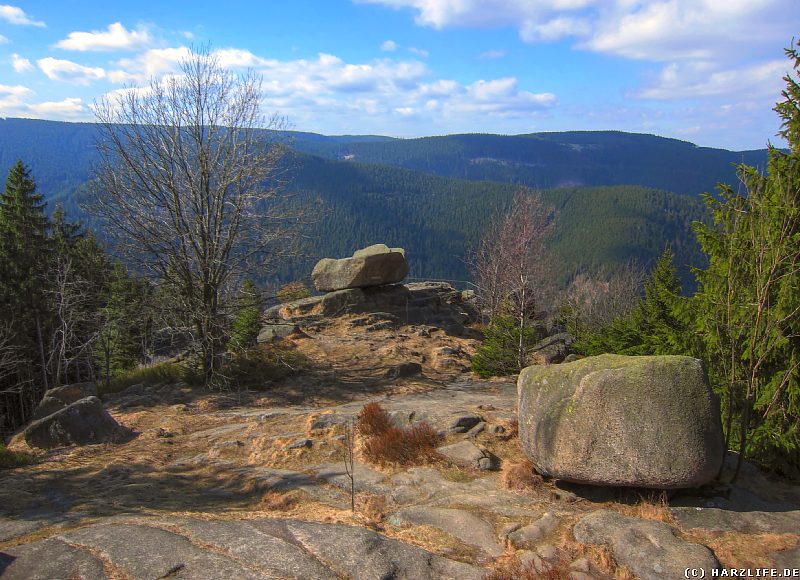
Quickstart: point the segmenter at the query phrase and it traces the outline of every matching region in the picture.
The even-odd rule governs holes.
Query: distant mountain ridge
[[[646,263],[655,259],[667,243],[673,247],[685,283],[691,282],[688,266],[701,264],[702,256],[691,232],[691,221],[708,218],[698,193],[713,190],[717,182],[735,182],[734,162],[764,165],[767,150],[736,152],[698,147],[687,142],[646,135],[612,132],[541,133],[511,136],[470,134],[404,139],[370,135],[354,136],[327,136],[297,131],[270,135],[286,142],[294,151],[289,162],[292,178],[288,186],[305,196],[320,199],[319,220],[309,237],[309,256],[284,266],[272,282],[306,277],[317,258],[349,256],[355,248],[379,242],[406,247],[410,257],[412,277],[467,280],[465,258],[469,248],[474,246],[490,218],[507,207],[518,185],[538,187],[559,212],[559,225],[551,243],[560,256],[558,278],[563,282],[578,269],[610,265],[634,258]],[[56,202],[63,205],[71,217],[91,221],[79,205],[96,156],[94,145],[98,128],[92,124],[0,118],[0,170],[4,175],[18,157],[30,166],[38,186],[52,208]]]

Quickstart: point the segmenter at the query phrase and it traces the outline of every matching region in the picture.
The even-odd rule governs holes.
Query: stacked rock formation
[[[291,333],[299,326],[305,326],[326,318],[355,314],[377,315],[386,324],[424,324],[440,327],[450,334],[463,335],[470,332],[463,326],[477,314],[467,301],[462,299],[462,294],[447,283],[430,282],[401,284],[408,272],[409,266],[403,249],[378,244],[356,251],[351,257],[340,259],[323,258],[313,269],[312,278],[315,288],[326,294],[277,305],[267,310],[264,316],[269,323],[262,329],[260,341],[266,342]]]

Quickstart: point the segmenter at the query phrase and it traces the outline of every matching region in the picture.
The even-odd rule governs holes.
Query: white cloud
[[[426,50],[414,47],[410,47],[409,46],[408,51],[414,54],[423,58],[427,58],[428,57],[430,53]]]
[[[632,95],[640,98],[666,100],[712,97],[741,93],[753,97],[777,98],[783,84],[782,78],[787,72],[787,60],[775,60],[735,69],[715,69],[711,64],[702,62],[674,63],[665,66],[654,83]]]
[[[32,116],[47,119],[73,119],[86,118],[88,111],[81,98],[67,98],[61,101],[35,103],[27,105],[27,109]]]
[[[62,49],[80,51],[107,51],[130,50],[146,47],[152,43],[152,39],[148,31],[140,27],[136,30],[127,30],[119,21],[109,25],[106,31],[76,32],[71,32],[66,39],[59,41],[55,46]]]
[[[5,36],[1,35],[0,36],[0,44],[5,44],[11,42]]]
[[[109,79],[116,83],[124,83],[145,84],[152,78],[159,77],[168,73],[178,73],[180,62],[190,54],[190,49],[184,46],[178,47],[155,49],[150,49],[133,58],[119,60],[116,64],[119,70],[109,72]],[[236,66],[234,62],[235,58],[242,58],[240,54],[252,54],[247,51],[228,50],[230,51],[217,51],[222,61],[223,53],[228,54],[228,58],[232,59],[231,62],[222,62],[226,66]],[[253,66],[246,64],[242,66]]]
[[[495,60],[503,58],[507,55],[506,51],[498,49],[492,49],[483,52],[478,55],[478,59],[483,60]]]
[[[57,81],[65,82],[82,85],[88,85],[96,81],[106,78],[106,73],[104,69],[99,67],[88,67],[71,61],[46,57],[37,61],[39,67],[49,79]]]
[[[12,24],[19,25],[25,25],[39,27],[44,27],[47,25],[42,21],[37,21],[32,19],[20,8],[16,6],[0,4],[0,20],[4,20]]]
[[[17,73],[22,73],[27,72],[33,69],[33,65],[31,63],[29,59],[21,57],[19,54],[14,53],[12,56],[12,66]]]
[[[5,95],[4,99],[5,98],[13,97],[18,98],[33,95],[34,91],[27,87],[20,85],[15,85],[13,86],[0,84],[0,95]]]
[[[390,52],[396,51],[398,47],[397,43],[392,40],[386,40],[381,44],[380,49],[381,51]]]
[[[379,4],[396,9],[410,9],[416,12],[417,24],[436,28],[455,27],[491,28],[516,27],[523,42],[550,42],[571,37],[580,48],[632,58],[666,62],[678,59],[711,58],[722,61],[749,55],[779,42],[778,51],[800,27],[800,11],[795,0],[617,0],[352,0],[361,3]]]

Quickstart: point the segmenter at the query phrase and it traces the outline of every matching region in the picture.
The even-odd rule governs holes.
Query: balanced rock
[[[519,436],[524,450],[541,474],[572,482],[611,486],[625,486],[670,489],[702,486],[714,479],[722,463],[723,442],[718,399],[710,389],[702,362],[693,358],[681,356],[641,356],[602,355],[560,365],[528,367],[520,373],[518,384]]]
[[[312,280],[317,290],[326,292],[354,288],[362,288],[392,284],[402,281],[408,273],[408,265],[403,248],[390,248],[383,244],[378,244],[356,251],[351,258],[336,259],[324,258],[318,262],[312,272]]]
[[[103,406],[99,398],[91,396],[77,401],[41,419],[32,422],[23,432],[24,439],[30,446],[48,449],[55,447],[77,444],[78,445],[112,442],[124,433],[124,430]]]

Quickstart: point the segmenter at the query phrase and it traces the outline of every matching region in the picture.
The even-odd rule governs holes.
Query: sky
[[[93,121],[93,103],[126,87],[145,86],[153,79],[178,72],[181,61],[192,47],[209,45],[223,65],[238,73],[251,69],[263,77],[263,112],[285,117],[293,130],[333,134],[376,134],[404,137],[465,133],[519,134],[544,131],[613,130],[648,133],[685,140],[704,146],[743,150],[783,144],[776,136],[780,123],[773,110],[791,66],[783,51],[800,33],[800,0],[310,0],[214,1],[22,1],[0,5],[0,116],[73,121]]]

